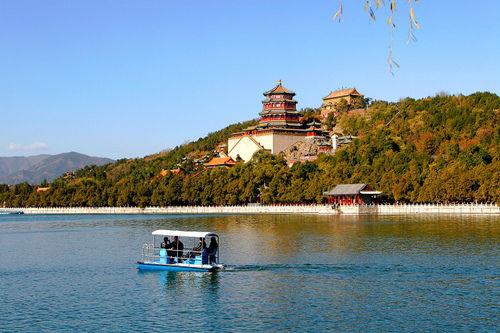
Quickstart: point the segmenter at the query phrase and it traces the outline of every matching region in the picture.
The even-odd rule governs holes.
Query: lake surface
[[[0,216],[0,332],[75,332],[264,331],[292,331],[309,332],[332,331],[357,332],[456,331],[497,331],[499,326],[500,264],[499,259],[500,217],[355,217],[242,215],[238,216]],[[142,273],[136,269],[135,261],[140,258],[142,244],[151,241],[151,231],[156,229],[213,230],[221,234],[221,261],[229,265],[228,271],[216,273],[178,273],[158,272]]]

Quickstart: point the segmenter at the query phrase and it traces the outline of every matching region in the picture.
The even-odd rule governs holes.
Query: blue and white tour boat
[[[219,236],[213,232],[188,231],[170,230],[156,230],[152,232],[153,238],[153,243],[144,244],[142,248],[142,259],[137,262],[139,270],[191,271],[206,272],[211,272],[224,269],[224,265],[219,263]]]

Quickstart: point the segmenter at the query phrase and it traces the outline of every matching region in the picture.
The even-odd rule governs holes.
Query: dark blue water
[[[500,263],[499,259],[500,219],[493,217],[411,217],[384,217],[254,216],[0,216],[0,332],[107,332],[280,331],[318,332],[323,331],[363,332],[456,331],[497,331],[499,326]],[[151,241],[150,231],[159,229],[214,230],[221,234],[221,260],[229,265],[229,270],[218,273],[172,273],[162,272],[140,273],[135,266],[143,243]]]

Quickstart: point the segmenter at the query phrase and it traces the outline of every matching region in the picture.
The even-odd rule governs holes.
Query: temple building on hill
[[[225,157],[216,157],[212,158],[209,162],[204,164],[205,167],[209,169],[214,168],[229,168],[235,165],[237,163],[231,157],[227,156]]]
[[[246,162],[250,160],[255,152],[262,150],[267,150],[273,154],[280,153],[288,147],[307,137],[315,137],[328,135],[321,128],[321,124],[316,122],[306,123],[303,121],[301,113],[296,108],[297,102],[294,98],[295,94],[294,92],[285,88],[280,80],[276,86],[272,89],[263,93],[265,98],[262,102],[263,106],[260,115],[259,123],[255,126],[250,127],[245,129],[241,132],[233,133],[228,140],[228,155],[235,161],[242,159]]]
[[[321,108],[321,115],[322,119],[326,119],[331,112],[335,114],[336,110],[336,106],[343,98],[347,103],[347,104],[356,108],[360,108],[354,104],[359,100],[363,100],[365,96],[361,94],[354,88],[349,88],[347,89],[342,89],[330,92],[327,96],[323,98],[323,102]]]

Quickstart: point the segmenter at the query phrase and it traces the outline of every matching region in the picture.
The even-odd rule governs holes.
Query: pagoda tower
[[[281,79],[275,87],[270,90],[263,93],[265,98],[262,102],[262,108],[258,124],[247,128],[240,132],[232,133],[228,140],[228,155],[235,161],[241,159],[248,162],[256,152],[262,150],[266,150],[273,154],[278,154],[291,146],[304,139],[322,136],[325,134],[321,129],[321,124],[313,122],[307,124],[303,122],[302,114],[297,111],[297,101],[294,100],[295,93],[282,86]]]
[[[261,128],[269,127],[280,128],[300,128],[302,125],[300,121],[300,114],[296,109],[297,101],[293,100],[296,93],[284,87],[280,79],[275,87],[263,93],[265,98],[262,102],[262,111],[258,114],[260,115],[259,126]]]

